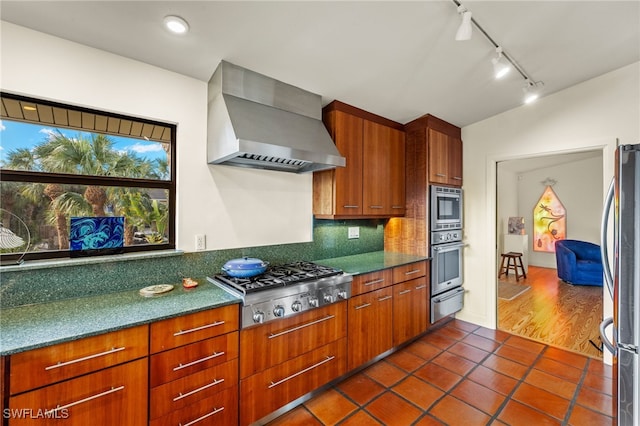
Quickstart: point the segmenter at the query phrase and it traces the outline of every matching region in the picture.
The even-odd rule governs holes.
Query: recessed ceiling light
[[[164,24],[167,29],[171,32],[177,34],[183,34],[187,33],[189,29],[189,25],[183,18],[173,15],[169,15],[164,18]]]
[[[36,111],[37,108],[34,106],[28,105],[24,105],[23,108],[26,111]]]

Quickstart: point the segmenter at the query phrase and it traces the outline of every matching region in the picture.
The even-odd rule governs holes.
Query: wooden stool
[[[526,272],[525,272],[522,260],[522,253],[516,252],[501,253],[502,259],[499,275],[498,278],[504,275],[508,276],[509,270],[515,271],[516,281],[519,281],[520,276],[518,268],[522,271],[522,277],[526,279]]]

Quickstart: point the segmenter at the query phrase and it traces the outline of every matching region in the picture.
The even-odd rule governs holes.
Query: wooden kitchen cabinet
[[[348,357],[347,366],[348,370],[352,370],[371,360],[386,351],[392,348],[393,292],[392,287],[388,287],[353,297],[348,302]]]
[[[393,274],[392,270],[387,268],[387,269],[380,270],[364,274],[354,276],[352,281],[351,292],[352,297],[361,294],[365,293],[385,287],[393,285]]]
[[[346,167],[313,173],[313,213],[318,218],[330,219],[345,218],[376,218],[402,216],[405,212],[405,143],[403,125],[338,101],[334,101],[323,109],[323,120],[339,151],[346,159]]]
[[[397,346],[425,332],[429,323],[429,301],[430,297],[429,290],[429,271],[427,261],[421,261],[393,268],[394,285],[393,290],[393,347]]]

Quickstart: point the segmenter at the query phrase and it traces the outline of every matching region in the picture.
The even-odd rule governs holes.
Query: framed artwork
[[[555,252],[555,240],[566,239],[566,210],[551,186],[547,185],[542,195],[536,204],[533,211],[533,250],[543,252]]]
[[[508,222],[508,235],[524,235],[525,231],[524,218],[522,217],[509,217]]]

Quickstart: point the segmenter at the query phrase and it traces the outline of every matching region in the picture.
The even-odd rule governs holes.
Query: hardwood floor
[[[590,357],[602,359],[602,354],[589,340],[600,346],[599,325],[602,320],[602,287],[571,285],[558,279],[556,269],[529,266],[526,279],[521,279],[517,284],[528,285],[532,288],[511,300],[498,298],[498,329],[554,346],[583,354]],[[516,284],[514,273],[510,273],[508,277],[502,276],[500,280]]]

